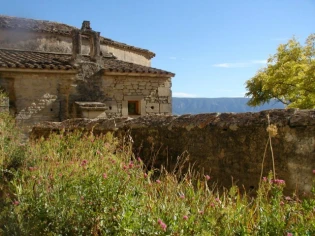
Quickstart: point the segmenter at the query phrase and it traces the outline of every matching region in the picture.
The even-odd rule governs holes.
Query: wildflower
[[[102,175],[104,179],[107,179],[107,174],[106,173],[102,173],[104,174]]]
[[[148,174],[146,173],[144,173],[144,178],[147,178],[148,176]]]
[[[185,195],[183,194],[181,194],[180,197],[181,199],[185,199]]]
[[[184,220],[188,220],[188,216],[186,215],[184,215],[183,218]]]
[[[139,157],[137,157],[138,162],[142,162],[142,159]]]
[[[313,172],[314,175],[315,173],[315,169],[311,172]]]
[[[134,165],[132,161],[130,161],[129,166],[130,169],[133,168]]]
[[[29,167],[29,170],[32,171],[36,170],[36,167]]]
[[[287,236],[293,236],[293,234],[291,233],[287,233]]]
[[[273,182],[274,183],[278,185],[285,185],[285,181],[280,179],[274,179]]]
[[[210,203],[210,206],[213,207],[216,205],[214,203]]]
[[[284,204],[283,200],[282,202],[281,200],[280,205],[283,206]]]
[[[166,232],[167,225],[160,219],[159,218],[158,223],[164,232],[165,230]]]
[[[210,176],[208,175],[205,176],[205,177],[207,181],[210,180]]]
[[[125,170],[129,168],[125,165],[123,165],[123,169]]]
[[[160,184],[162,182],[160,180],[156,180],[156,183]]]
[[[263,181],[266,182],[267,182],[267,177],[263,177]]]
[[[204,211],[200,210],[197,212],[202,215],[204,214]]]
[[[13,205],[17,205],[16,206],[20,204],[20,202],[16,200],[13,202]]]
[[[83,160],[81,163],[81,166],[83,166],[87,165],[88,161],[87,160]]]

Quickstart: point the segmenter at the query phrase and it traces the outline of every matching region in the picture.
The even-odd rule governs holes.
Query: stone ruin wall
[[[277,126],[278,135],[272,138],[272,143],[277,177],[286,181],[285,192],[291,192],[297,190],[300,194],[310,192],[315,177],[312,171],[315,167],[315,110],[291,110],[273,110],[256,113],[245,113],[235,114],[229,113],[174,116],[146,116],[131,120],[125,119],[97,119],[93,120],[81,119],[68,120],[61,123],[45,123],[33,128],[31,138],[37,138],[44,136],[48,136],[50,132],[58,132],[63,129],[70,131],[81,129],[88,131],[92,130],[96,134],[112,132],[118,137],[132,137],[134,152],[142,158],[149,164],[151,159],[155,157],[155,166],[165,165],[171,170],[174,166],[178,156],[189,156],[189,162],[193,164],[197,170],[202,170],[206,174],[210,174],[212,183],[227,187],[231,186],[232,181],[240,186],[244,186],[248,191],[257,189],[260,178],[261,167],[268,136],[266,129],[268,125],[267,115],[269,114],[271,123]],[[272,167],[271,154],[270,148],[268,147],[265,159],[263,176],[267,176]]]
[[[72,54],[72,40],[70,36],[66,36],[55,34],[41,33],[20,31],[8,30],[0,29],[0,48],[5,48],[26,50],[37,51],[50,52],[63,53]],[[146,66],[151,66],[151,60],[142,55],[127,49],[124,50],[117,47],[101,44],[101,52],[105,54],[106,53],[113,53],[117,58],[119,60],[125,61]],[[90,51],[89,43],[87,39],[82,39],[82,54],[88,55]]]

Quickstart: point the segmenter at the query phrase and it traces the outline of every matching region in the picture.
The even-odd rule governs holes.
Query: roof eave
[[[103,75],[121,75],[128,76],[147,77],[159,77],[170,78],[175,76],[175,74],[171,73],[150,73],[132,72],[123,72],[115,71],[103,70]]]
[[[77,72],[77,70],[75,69],[70,69],[66,70],[60,69],[38,69],[22,68],[18,68],[10,67],[12,68],[4,67],[0,68],[0,72],[23,73],[52,73],[69,74],[76,74]]]

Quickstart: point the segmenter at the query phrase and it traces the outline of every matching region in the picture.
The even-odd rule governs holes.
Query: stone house
[[[17,121],[27,125],[32,125],[42,121],[60,121],[71,118],[135,117],[154,114],[171,114],[172,110],[171,103],[171,79],[174,75],[173,73],[151,67],[151,59],[155,56],[153,52],[118,42],[102,37],[99,32],[93,31],[88,21],[84,21],[81,30],[68,25],[53,22],[4,16],[0,15],[0,87],[8,94],[10,112],[15,116]]]

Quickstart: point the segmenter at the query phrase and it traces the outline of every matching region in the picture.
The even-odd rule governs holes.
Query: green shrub
[[[240,193],[236,185],[220,194],[217,190],[207,185],[211,176],[194,174],[191,170],[179,177],[174,173],[169,173],[164,169],[147,171],[140,158],[133,156],[130,144],[122,144],[110,134],[98,137],[77,132],[70,134],[53,134],[46,140],[34,141],[22,147],[23,152],[16,168],[11,170],[13,177],[6,185],[5,194],[2,195],[2,203],[0,217],[0,233],[6,235],[145,235],[291,235],[315,235],[315,199],[313,195],[301,201],[295,196],[284,196],[282,191],[285,184],[282,180],[273,180],[271,175],[263,180],[255,198]],[[1,145],[13,145],[13,138],[8,141],[3,135],[11,135],[11,132],[1,134]],[[2,147],[6,153],[16,153]]]

